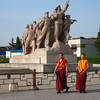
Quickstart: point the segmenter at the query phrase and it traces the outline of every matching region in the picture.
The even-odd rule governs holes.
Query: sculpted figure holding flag
[[[61,9],[61,6],[59,5],[56,7],[54,12],[51,17],[53,20],[54,18],[54,24],[55,30],[54,31],[55,41],[58,41],[60,37],[62,34],[63,27],[63,23],[65,15],[66,14],[64,14],[67,9],[69,5],[69,0],[68,0],[65,5],[64,9]]]

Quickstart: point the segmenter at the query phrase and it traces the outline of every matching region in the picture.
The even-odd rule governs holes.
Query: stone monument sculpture
[[[68,61],[68,63],[76,63],[76,58],[73,54],[72,50],[69,46],[68,43],[70,28],[71,24],[73,24],[76,20],[71,19],[70,16],[71,15],[66,15],[65,13],[67,10],[69,6],[69,1],[71,0],[68,0],[65,5],[63,9],[62,9],[60,5],[59,5],[55,8],[53,13],[49,16],[49,12],[45,12],[45,13],[44,17],[40,18],[38,22],[34,21],[33,24],[29,25],[29,24],[26,25],[26,29],[24,33],[23,34],[22,41],[23,51],[24,55],[14,56],[14,57],[10,59],[10,63],[25,64],[26,64],[32,68],[36,68],[36,70],[41,72],[42,69],[42,72],[47,71],[53,71],[52,66],[55,66],[55,64],[58,58],[57,56],[59,52],[63,52],[65,57]]]
[[[70,19],[70,15],[65,15],[65,13],[68,8],[69,4],[69,0],[68,0],[65,5],[64,9],[61,9],[61,6],[59,5],[56,7],[52,15],[50,16],[49,17],[49,12],[45,12],[45,16],[38,21],[39,22],[34,22],[33,28],[31,29],[30,30],[28,34],[28,35],[25,45],[26,43],[26,47],[23,49],[24,51],[25,56],[27,54],[33,54],[35,51],[35,49],[44,48],[49,48],[49,50],[54,49],[52,48],[56,48],[62,45],[64,45],[64,46],[68,43],[69,35],[70,28],[71,24],[75,22],[77,20],[72,20]],[[25,37],[24,35],[26,34],[23,34],[23,37]],[[24,45],[23,43],[22,45]]]

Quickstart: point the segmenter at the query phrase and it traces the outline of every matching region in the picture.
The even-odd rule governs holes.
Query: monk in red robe
[[[57,93],[61,93],[61,90],[62,92],[65,88],[67,90],[64,92],[68,92],[69,87],[67,87],[67,82],[66,78],[68,74],[68,67],[67,60],[63,57],[63,53],[59,53],[59,59],[57,60],[57,64],[54,70],[54,74],[58,75],[57,76],[56,83],[56,87]]]
[[[78,68],[77,66],[78,74],[76,86],[76,89],[80,91],[80,93],[85,93],[86,91],[85,92],[86,85],[87,71],[89,67],[88,65],[88,61],[85,57],[85,54],[83,52],[81,55],[81,59],[78,63]]]

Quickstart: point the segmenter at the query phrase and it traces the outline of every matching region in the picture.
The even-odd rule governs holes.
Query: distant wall
[[[23,55],[23,54],[22,50],[13,50],[9,51],[6,51],[6,58],[12,58],[17,55]]]
[[[94,44],[96,40],[96,38],[91,39],[93,38],[90,39],[86,38],[82,39],[72,39],[68,41],[69,46],[71,47],[74,53],[77,57],[80,57],[81,53],[85,53],[86,55],[87,56],[91,56],[89,57],[94,56],[99,56],[99,53],[96,48]]]

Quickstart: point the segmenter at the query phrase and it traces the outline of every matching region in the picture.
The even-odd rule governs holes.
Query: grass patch
[[[9,63],[9,58],[0,58],[0,63]]]

